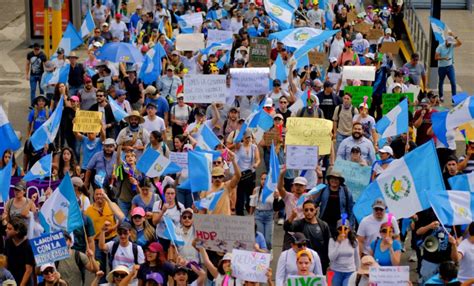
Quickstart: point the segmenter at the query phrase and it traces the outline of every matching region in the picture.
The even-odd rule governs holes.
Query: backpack
[[[110,254],[109,259],[109,263],[110,269],[113,269],[112,264],[112,262],[118,249],[119,245],[119,241],[114,241]],[[134,264],[139,264],[138,261],[138,245],[135,243],[131,242],[129,243],[132,243],[132,250],[134,258]]]
[[[188,104],[187,108],[188,112],[188,123],[190,123],[192,113],[192,109]],[[171,109],[171,113],[175,116],[175,112],[176,106],[175,104]]]
[[[303,117],[304,113],[307,111],[307,107],[304,107],[299,111],[298,116],[299,117]],[[317,110],[318,118],[323,118],[324,120],[322,113],[322,111],[318,106]]]
[[[81,273],[81,279],[84,284],[85,281],[85,266],[82,261],[80,256],[80,252],[76,250],[72,250],[74,251],[74,258],[75,262]],[[55,264],[56,268],[58,268],[60,261],[56,261]]]
[[[342,110],[342,104],[340,104],[335,108],[338,108],[337,116],[338,120],[337,121],[336,127],[337,129],[340,119],[340,114]],[[351,110],[352,118],[354,117],[355,113],[355,108],[352,104],[351,106]]]

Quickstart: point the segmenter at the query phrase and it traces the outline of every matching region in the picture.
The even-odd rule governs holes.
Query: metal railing
[[[430,62],[430,56],[429,37],[424,31],[420,20],[417,14],[413,4],[412,0],[409,0],[404,3],[406,4],[405,9],[405,19],[406,19],[409,31],[408,31],[411,35],[415,48],[415,52],[419,53],[420,59],[426,67],[429,67]]]

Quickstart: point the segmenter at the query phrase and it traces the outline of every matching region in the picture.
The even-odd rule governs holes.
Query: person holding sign
[[[378,237],[373,241],[371,242],[370,247],[371,248],[370,253],[381,266],[396,266],[400,265],[401,251],[402,246],[399,240],[392,239],[394,233],[391,225],[391,221],[388,222],[384,223],[380,226],[380,238]]]
[[[309,250],[302,250],[297,253],[297,260],[298,276],[315,276],[315,274],[311,271],[310,267],[313,260],[313,256]]]

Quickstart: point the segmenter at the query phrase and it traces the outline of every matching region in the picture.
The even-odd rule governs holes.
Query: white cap
[[[306,186],[308,183],[306,178],[299,176],[300,177],[296,177],[293,182],[293,184],[298,184]]]
[[[48,263],[43,265],[40,268],[40,272],[42,272],[48,268],[52,267],[54,270],[55,272],[56,270],[55,264],[51,263]]]
[[[264,107],[272,107],[273,105],[273,100],[270,98],[266,98],[265,102]]]
[[[329,57],[329,61],[330,63],[337,62],[337,58],[335,57]]]
[[[103,46],[102,43],[98,42],[100,41],[95,41],[93,44],[93,46],[99,48]]]
[[[391,147],[387,145],[385,146],[378,150],[380,151],[377,152],[382,153],[387,153],[391,155],[392,157],[393,155],[393,151]]]
[[[141,5],[137,5],[136,8],[137,9],[142,9],[142,6]]]
[[[392,32],[393,31],[389,28],[386,28],[385,30],[385,34],[391,34]]]

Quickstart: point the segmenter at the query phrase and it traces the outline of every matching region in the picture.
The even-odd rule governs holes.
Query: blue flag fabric
[[[215,192],[210,194],[204,198],[200,200],[195,202],[196,207],[201,210],[205,209],[211,212],[214,211],[214,210],[222,195],[224,191],[225,190],[220,190],[222,191]]]
[[[51,144],[54,140],[56,136],[59,129],[63,110],[64,108],[64,100],[62,96],[56,108],[48,120],[41,125],[33,134],[30,139],[31,142],[35,151],[42,149],[46,144]]]
[[[274,143],[272,143],[270,152],[269,169],[263,189],[262,194],[262,202],[265,202],[267,198],[275,192],[277,188],[277,185],[280,172],[280,166],[277,154],[276,153]]]
[[[311,50],[321,45],[327,40],[338,32],[340,30],[325,30],[327,31],[323,31],[318,35],[313,37],[307,41],[300,47],[295,51],[293,57],[297,60],[308,53]]]
[[[171,240],[174,245],[177,246],[183,246],[185,245],[185,241],[182,237],[177,235],[176,230],[175,224],[171,218],[165,215],[163,218],[164,222],[166,226],[165,230],[164,235],[167,239]]]
[[[433,209],[438,218],[443,224],[451,226],[469,224],[474,220],[474,192],[468,191],[462,191],[452,190],[448,191],[436,190],[431,190],[429,197],[430,202]]]
[[[82,38],[83,38],[89,35],[95,28],[95,24],[90,10],[89,9],[85,17],[81,26],[81,34]]]
[[[158,177],[169,174],[175,174],[183,169],[173,162],[170,161],[166,156],[162,155],[157,151],[152,148],[147,148],[143,154],[140,158],[137,163],[137,169],[143,173],[147,176],[153,178]]]
[[[46,177],[51,176],[52,158],[53,153],[48,153],[50,154],[45,155],[32,166],[28,173],[24,176],[23,180],[27,182],[31,181],[35,179],[41,179]]]
[[[195,151],[188,151],[188,170],[193,170],[189,174],[189,178],[192,192],[208,191],[211,187],[211,182],[212,158],[212,154]]]
[[[12,169],[12,161],[14,160],[10,160],[6,166],[2,169],[0,169],[0,191],[2,198],[1,198],[3,203],[5,203],[8,201],[9,197],[10,186]]]
[[[450,189],[452,190],[469,191],[474,192],[474,174],[472,171],[471,173],[458,175],[448,178],[448,181],[451,187]]]
[[[70,53],[72,51],[78,47],[83,44],[83,40],[81,36],[75,28],[71,22],[70,21],[64,33],[58,47],[63,48],[65,56],[68,56]],[[57,54],[56,52],[55,55]]]
[[[405,98],[401,103],[396,106],[390,111],[381,119],[376,123],[376,128],[377,132],[381,135],[381,138],[385,138],[395,136],[404,133],[408,132],[408,102]]]
[[[67,83],[68,81],[70,68],[70,64],[64,64],[61,68],[57,68],[52,72],[50,72],[44,73],[42,80],[42,85],[54,85],[58,83]]]
[[[283,0],[264,0],[264,6],[266,12],[273,21],[277,23],[280,29],[288,29],[292,27],[293,18],[296,8],[289,5],[287,1]]]
[[[445,23],[438,19],[431,17],[429,17],[432,30],[436,40],[441,44],[442,43],[444,43],[445,39],[444,31],[446,27]]]
[[[118,104],[112,97],[108,96],[108,101],[111,108],[116,122],[119,122],[129,115],[128,114],[122,107],[121,108]]]
[[[166,52],[161,44],[157,43],[154,47],[147,52],[144,57],[144,61],[139,73],[139,79],[143,80],[144,84],[151,84],[156,81],[157,81],[161,74],[162,70],[162,58],[166,56]]]
[[[21,143],[16,134],[14,129],[7,116],[1,104],[0,106],[0,139],[1,137],[0,144],[0,154],[4,154],[4,151],[8,149],[12,149],[14,151],[18,150],[21,146]]]
[[[194,31],[192,24],[188,23],[185,19],[175,14],[176,19],[178,23],[180,30],[181,33],[184,34],[192,34]]]

